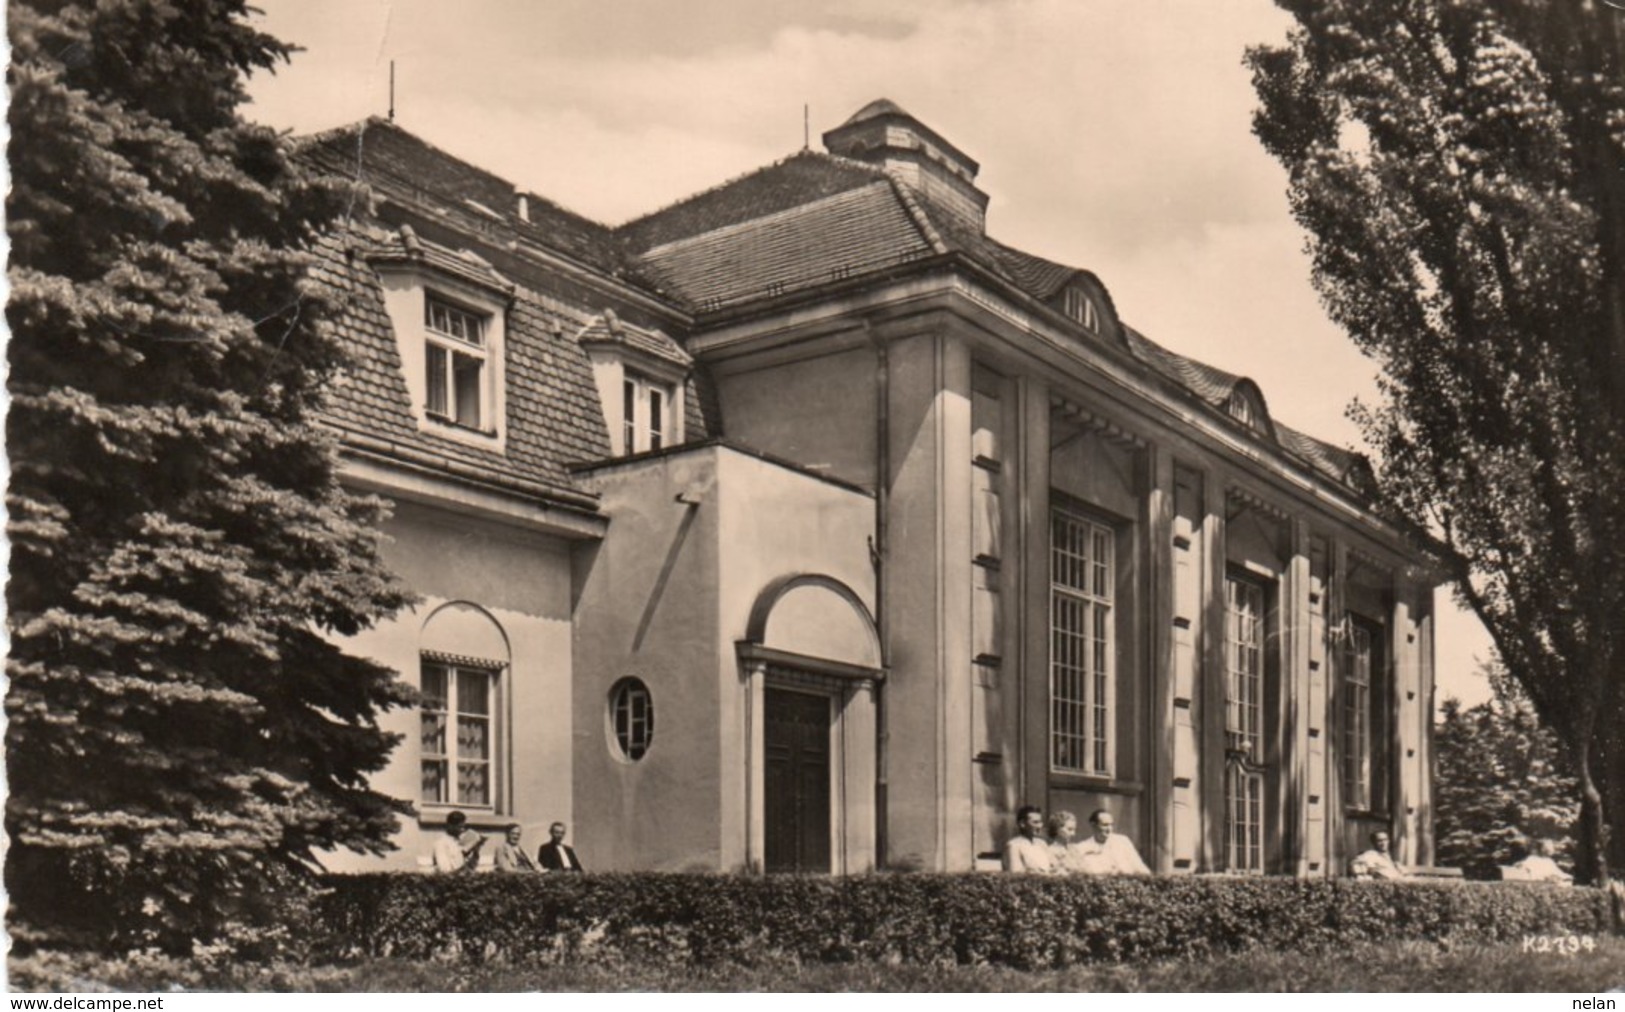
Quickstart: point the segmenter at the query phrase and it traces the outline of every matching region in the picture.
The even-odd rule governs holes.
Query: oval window
[[[610,721],[613,738],[621,756],[630,761],[640,760],[648,750],[652,741],[654,718],[652,698],[646,685],[638,678],[624,678],[615,684],[610,693]]]

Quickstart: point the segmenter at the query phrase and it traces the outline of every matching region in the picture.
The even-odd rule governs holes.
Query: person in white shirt
[[[1009,840],[1004,850],[1003,867],[1006,872],[1021,873],[1054,874],[1057,870],[1054,864],[1049,843],[1042,837],[1044,822],[1042,811],[1038,807],[1029,805],[1020,807],[1016,814],[1017,834]]]
[[[435,840],[432,851],[432,870],[438,874],[448,874],[474,868],[477,864],[484,838],[482,834],[467,830],[467,816],[458,809],[447,813],[444,834]]]
[[[1552,840],[1541,838],[1534,841],[1530,854],[1513,866],[1521,870],[1521,878],[1526,881],[1547,882],[1566,884],[1572,884],[1572,875],[1562,870],[1553,858],[1557,848]]]
[[[1392,880],[1403,879],[1407,877],[1392,858],[1390,851],[1390,836],[1386,831],[1378,830],[1370,835],[1371,848],[1355,857],[1350,864],[1350,875],[1356,878]]]
[[[1077,871],[1086,874],[1150,875],[1150,869],[1144,864],[1131,840],[1126,837],[1114,833],[1115,821],[1111,813],[1098,808],[1088,819],[1094,831],[1091,836],[1075,846],[1074,865]]]

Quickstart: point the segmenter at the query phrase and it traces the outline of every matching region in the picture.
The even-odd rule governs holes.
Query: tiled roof
[[[1157,372],[1185,388],[1214,408],[1225,411],[1239,385],[1250,384],[1249,380],[1162,347],[1131,328],[1124,327],[1133,355]],[[1355,488],[1364,488],[1369,474],[1369,464],[1362,455],[1315,438],[1271,419],[1276,441],[1285,450],[1327,476]]]
[[[1311,464],[1317,469],[1362,492],[1369,492],[1376,486],[1369,460],[1362,454],[1328,443],[1289,427],[1277,420],[1274,424],[1279,441],[1283,448]]]
[[[873,272],[938,253],[956,252],[1031,298],[1048,303],[1080,269],[1001,244],[975,223],[930,201],[880,167],[820,152],[805,151],[612,229],[527,193],[528,221],[519,217],[519,192],[512,184],[435,148],[387,121],[374,118],[304,140],[302,153],[317,163],[460,218],[451,224],[467,228],[498,226],[701,313]],[[328,242],[318,278],[354,297],[342,323],[360,352],[347,384],[334,399],[333,417],[370,431],[431,445],[436,452],[564,488],[571,486],[562,465],[607,455],[607,436],[582,341],[615,340],[682,365],[692,362],[679,343],[661,332],[581,311],[518,286],[510,333],[508,450],[506,457],[416,431],[396,351],[372,273]],[[1124,326],[1129,355],[1222,412],[1244,378],[1171,351]],[[1275,423],[1280,448],[1335,480],[1355,485],[1370,468],[1359,455]],[[485,261],[425,244],[427,252],[414,252],[407,237],[375,230],[359,240],[376,255],[421,256],[439,269],[466,273],[488,285],[510,283]],[[717,433],[715,393],[698,369],[689,382],[687,427],[692,437]],[[908,114],[883,99],[859,111],[849,122]]]
[[[642,253],[653,248],[811,203],[832,195],[869,185],[885,175],[877,168],[817,152],[804,151],[619,226],[615,231],[633,253]]]
[[[331,322],[341,332],[351,360],[329,396],[327,414],[340,427],[487,473],[496,482],[505,478],[580,495],[565,465],[609,455],[608,436],[589,362],[581,348],[567,336],[581,328],[582,315],[549,298],[516,285],[506,324],[505,373],[507,410],[505,452],[478,447],[419,430],[411,406],[400,355],[377,276],[365,258],[365,251],[390,248],[400,234],[358,225],[348,234],[329,235],[318,243],[313,279],[340,308]]]
[[[640,258],[646,273],[667,292],[702,310],[710,310],[751,298],[807,288],[930,255],[934,251],[894,192],[891,182],[882,176],[858,187],[650,249]]]
[[[635,349],[685,368],[692,365],[693,357],[672,338],[661,331],[642,328],[620,320],[613,310],[607,309],[592,318],[576,335],[576,344],[589,347],[595,344],[612,344]]]
[[[302,139],[299,153],[334,173],[366,182],[381,190],[414,197],[450,213],[454,209],[470,218],[473,224],[492,223],[605,272],[618,275],[626,266],[620,247],[610,229],[535,194],[521,191],[512,183],[438,149],[386,119],[372,118]],[[526,198],[527,218],[520,218],[519,197]]]
[[[703,312],[806,288],[945,251],[956,251],[1022,293],[1048,303],[1072,277],[1090,272],[999,243],[975,224],[918,194],[880,168],[809,150],[632,222],[617,231],[638,254],[643,276],[669,296]],[[1245,378],[1171,351],[1126,326],[1122,328],[1126,349],[1133,358],[1221,412]],[[1277,425],[1276,438],[1282,448],[1336,481],[1350,483],[1364,460],[1358,455]],[[907,115],[883,99],[856,114],[849,123],[884,115]]]
[[[1072,277],[1080,272],[1078,268],[1048,260],[1005,245],[989,239],[986,246],[990,255],[1000,263],[1008,277],[1022,290],[1042,300],[1048,300]]]
[[[1124,327],[1132,354],[1161,374],[1173,380],[1211,405],[1222,409],[1226,406],[1241,377],[1171,351],[1151,341],[1133,329]]]
[[[373,264],[393,263],[444,273],[511,297],[515,287],[488,262],[467,250],[455,251],[419,239],[410,225],[404,225],[383,241],[360,250],[364,259]]]

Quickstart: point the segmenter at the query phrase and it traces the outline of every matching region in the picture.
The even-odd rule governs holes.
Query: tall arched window
[[[492,617],[480,607],[464,602],[451,602],[437,609],[426,622],[420,638],[420,799],[426,804],[501,811],[506,781],[504,737],[507,730],[505,677],[510,659],[506,636]]]

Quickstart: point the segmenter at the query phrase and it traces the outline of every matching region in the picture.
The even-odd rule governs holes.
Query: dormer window
[[[611,456],[621,456],[658,451],[684,442],[685,387],[693,360],[677,342],[663,332],[622,321],[608,308],[585,324],[577,339],[592,364],[608,430]]]
[[[486,337],[488,317],[447,301],[432,293],[425,293],[425,410],[430,417],[480,431],[485,415],[487,358]]]
[[[506,426],[504,360],[507,315],[516,288],[482,259],[468,251],[455,251],[420,239],[406,225],[386,244],[367,251],[367,257],[379,275],[384,303],[399,354],[407,395],[419,432],[502,453]]]
[[[1272,427],[1261,395],[1252,381],[1243,379],[1235,386],[1225,404],[1225,409],[1230,416],[1248,428],[1267,437],[1273,438]]]
[[[1234,418],[1251,428],[1258,428],[1258,417],[1254,406],[1250,399],[1238,393],[1232,396],[1229,402],[1229,413]]]
[[[1063,310],[1066,316],[1093,333],[1099,333],[1099,315],[1094,300],[1081,288],[1075,286],[1065,289],[1063,301]]]
[[[672,430],[670,407],[673,401],[670,386],[641,376],[627,373],[622,385],[623,400],[622,452],[626,454],[660,450],[670,443],[669,434]]]

